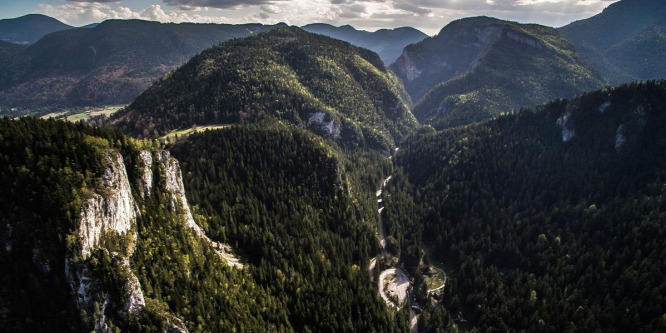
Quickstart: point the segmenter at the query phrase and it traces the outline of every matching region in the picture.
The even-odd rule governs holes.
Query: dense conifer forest
[[[409,182],[420,212],[419,218],[425,252],[431,258],[446,263],[451,275],[441,302],[450,314],[436,308],[424,317],[424,323],[439,326],[461,311],[466,321],[460,328],[482,331],[497,329],[550,332],[573,331],[657,331],[666,328],[663,297],[666,285],[659,277],[664,274],[664,208],[664,164],[666,111],[663,101],[666,84],[661,81],[627,85],[586,94],[571,100],[558,100],[538,108],[507,114],[483,123],[440,132],[424,130],[407,140],[397,156],[397,163],[404,171],[402,182]]]
[[[250,272],[259,284],[281,301],[280,306],[286,311],[294,331],[330,332],[349,331],[406,331],[401,317],[392,318],[377,296],[366,269],[370,257],[377,252],[375,237],[376,215],[374,208],[364,209],[360,195],[372,191],[380,175],[373,177],[366,183],[356,181],[353,169],[347,172],[347,158],[327,145],[319,138],[302,130],[283,125],[262,124],[258,126],[239,127],[192,136],[173,148],[174,155],[182,162],[188,191],[192,194],[192,203],[198,205],[202,214],[210,217],[207,222],[211,235],[233,245],[252,266]],[[375,153],[365,156],[381,164],[382,155]]]

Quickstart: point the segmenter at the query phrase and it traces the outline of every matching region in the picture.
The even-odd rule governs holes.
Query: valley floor
[[[399,268],[391,267],[381,272],[378,279],[378,288],[379,294],[388,306],[399,309],[406,305],[410,302],[408,298],[408,293],[412,286],[412,279]],[[380,257],[385,258],[388,254],[386,247],[386,235],[383,227],[382,212],[385,209],[382,195],[384,189],[392,177],[390,174],[380,185],[380,187],[376,193],[378,205],[379,222],[379,236],[382,249],[381,255],[374,258],[370,261],[369,270],[372,273],[376,267],[377,261]],[[418,332],[418,316],[414,310],[410,310],[410,332]]]

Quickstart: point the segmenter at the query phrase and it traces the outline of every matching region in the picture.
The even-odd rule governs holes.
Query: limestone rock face
[[[575,135],[575,130],[572,125],[571,119],[572,115],[571,112],[568,112],[556,120],[557,125],[561,128],[562,142],[566,143],[573,139]]]
[[[114,231],[120,234],[126,234],[130,229],[138,214],[138,210],[132,194],[123,158],[119,152],[109,152],[106,157],[107,167],[102,177],[105,194],[96,193],[83,204],[80,214],[79,237],[81,248],[81,254],[84,259],[88,257],[93,249],[98,246],[101,237],[105,231]]]
[[[134,251],[137,235],[136,221],[140,213],[138,202],[142,202],[154,192],[168,193],[171,209],[181,216],[183,222],[203,241],[209,244],[223,260],[233,267],[243,267],[227,245],[215,242],[206,236],[204,230],[195,222],[187,200],[179,162],[164,150],[153,151],[143,150],[138,153],[138,162],[141,171],[132,182],[137,185],[138,193],[134,195],[123,157],[118,151],[108,150],[104,158],[106,167],[101,178],[102,188],[91,194],[81,207],[78,229],[80,253],[74,253],[65,260],[65,270],[67,279],[80,310],[94,314],[93,323],[96,331],[103,332],[110,331],[105,313],[106,309],[114,309],[122,319],[145,308],[146,301],[139,280],[132,270],[130,259]],[[116,305],[109,296],[113,292],[105,289],[104,285],[94,273],[90,258],[94,250],[102,250],[112,258],[114,269],[122,273],[118,291],[121,298]],[[127,246],[122,253],[110,252],[104,245],[103,239],[109,232],[116,233],[121,237],[127,237]],[[187,328],[179,318],[166,313],[167,331],[174,332],[188,332]],[[50,270],[50,265],[43,265],[37,256],[34,262],[46,270]],[[163,181],[157,189],[154,175],[158,175]]]
[[[143,170],[140,187],[142,197],[145,198],[150,196],[153,183],[153,160],[152,153],[146,150],[142,150],[139,155],[141,162],[141,166]]]
[[[334,119],[325,120],[330,117],[326,113],[322,112],[317,112],[309,114],[308,122],[308,126],[316,130],[323,131],[325,135],[330,137],[339,138],[341,133],[339,124],[338,126]]]
[[[167,323],[166,332],[169,333],[187,333],[189,332],[183,321],[176,317],[172,316],[168,318],[167,319]]]
[[[527,36],[510,31],[507,31],[506,36],[511,39],[538,49],[542,49],[542,44],[535,39]]]
[[[619,150],[623,147],[627,140],[626,136],[624,134],[624,127],[625,126],[621,125],[617,128],[616,132],[615,149]]]
[[[174,158],[172,158],[169,152],[163,150],[156,153],[158,163],[160,163],[165,173],[165,190],[171,194],[171,201],[173,209],[180,212],[184,217],[186,225],[194,230],[199,236],[204,235],[204,233],[200,226],[197,225],[194,220],[186,198],[185,193],[181,170],[178,161]]]
[[[92,273],[87,259],[91,256],[92,251],[100,248],[102,237],[109,232],[114,232],[121,236],[132,237],[128,234],[136,222],[136,218],[140,213],[133,195],[124,160],[121,154],[117,151],[109,150],[105,155],[106,168],[101,178],[103,189],[92,194],[90,198],[83,203],[80,214],[78,233],[79,239],[81,260],[71,264],[69,257],[65,263],[66,276],[71,288],[76,294],[77,306],[82,310],[97,314],[93,317],[96,332],[110,332],[104,312],[110,303],[108,290],[103,290],[102,284]],[[131,246],[127,257],[122,257],[115,253],[111,254],[118,269],[123,270],[127,278],[124,282],[122,293],[124,301],[122,315],[137,312],[146,305],[138,278],[131,271],[129,260],[134,247]],[[149,193],[151,188],[152,180],[152,170],[147,173],[151,176],[150,181],[141,185]],[[146,154],[139,155],[145,163],[150,154]],[[105,295],[100,300],[98,291]]]
[[[408,81],[412,81],[419,77],[422,72],[416,65],[407,52],[403,52],[400,58],[395,62],[395,66],[400,69],[401,72],[404,73],[405,77]],[[446,63],[443,60],[442,64]]]
[[[124,305],[124,311],[127,313],[136,313],[145,306],[145,301],[143,293],[141,287],[140,283],[136,275],[131,271],[130,263],[128,258],[120,258],[119,262],[122,268],[125,270],[128,277],[125,282],[124,291],[125,304]]]

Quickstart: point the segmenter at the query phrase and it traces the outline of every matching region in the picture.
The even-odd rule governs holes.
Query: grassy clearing
[[[65,119],[68,121],[72,122],[76,122],[90,118],[90,115],[89,115],[84,112],[80,113],[78,113],[70,115],[68,115]]]
[[[90,107],[70,109],[63,109],[59,111],[53,112],[40,116],[40,118],[45,119],[53,118],[60,119],[64,119],[68,121],[75,122],[83,120],[85,121],[93,117],[101,115],[108,117],[119,110],[126,105],[111,105],[113,106],[94,107]]]
[[[80,112],[74,111],[70,112],[66,119],[69,121],[76,122],[82,120],[86,120],[92,117],[103,115],[107,118],[125,106],[123,105],[115,105],[113,106],[108,106],[96,108],[92,108],[85,110],[80,110]]]
[[[433,290],[441,287],[445,284],[446,280],[446,275],[444,271],[440,269],[433,266],[428,267],[428,273],[424,275],[424,279],[428,290]]]
[[[63,116],[64,116],[68,113],[65,111],[61,111],[63,112],[54,112],[44,115],[40,117],[41,119],[60,118]]]
[[[175,130],[159,138],[161,140],[173,139],[179,137],[186,136],[195,133],[202,132],[208,130],[215,130],[227,128],[231,126],[230,124],[225,124],[221,125],[197,126],[182,130]]]

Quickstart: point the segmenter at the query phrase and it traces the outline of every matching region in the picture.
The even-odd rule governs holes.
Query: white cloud
[[[222,16],[205,16],[190,13],[190,11],[205,11],[207,8],[198,8],[187,11],[164,10],[160,5],[152,5],[140,11],[134,11],[128,7],[119,6],[115,7],[100,3],[88,3],[80,2],[56,6],[45,4],[39,4],[40,13],[54,17],[66,23],[74,25],[84,25],[93,22],[99,22],[110,19],[138,19],[165,22],[189,22],[212,23],[224,23],[231,20]]]
[[[270,4],[281,1],[286,1],[284,0],[161,0],[166,4],[174,6],[202,7],[209,7],[225,9],[235,8],[260,5]]]
[[[282,12],[282,8],[281,10],[280,7],[273,5],[261,5],[259,8],[266,13],[275,14],[281,13]]]
[[[86,3],[103,3],[116,2],[120,2],[123,0],[66,0],[71,2]]]
[[[123,19],[140,18],[139,14],[131,11],[128,7],[124,7],[120,6],[114,9],[108,5],[99,3],[94,3],[78,2],[56,6],[45,4],[40,4],[39,9],[41,13],[54,17],[70,24],[78,25],[87,24],[93,22],[99,22],[108,19]]]
[[[618,0],[278,0],[231,0],[226,2],[222,0],[161,0],[165,3],[171,3],[175,6],[154,4],[146,8],[137,8],[127,2],[125,7],[123,3],[71,2],[61,5],[40,4],[41,13],[55,17],[69,24],[79,25],[111,19],[141,19],[174,22],[238,23],[257,22],[271,24],[282,22],[294,25],[303,25],[315,22],[331,23],[335,25],[350,24],[357,28],[371,30],[404,26],[412,26],[420,29],[429,34],[434,34],[451,21],[459,18],[483,15],[522,22],[536,23],[553,26],[559,26],[597,14],[606,6]],[[220,9],[222,2],[236,5],[225,9]]]

